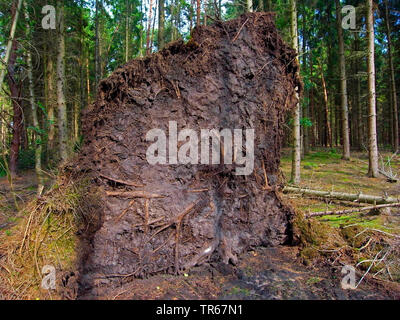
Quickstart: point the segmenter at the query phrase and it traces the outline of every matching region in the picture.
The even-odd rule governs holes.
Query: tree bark
[[[349,125],[348,102],[347,86],[346,65],[345,55],[344,48],[344,42],[342,24],[341,8],[339,0],[335,0],[336,7],[338,40],[339,45],[340,83],[341,102],[342,130],[343,145],[342,158],[345,160],[350,160],[350,146]]]
[[[45,88],[46,94],[46,101],[47,113],[48,125],[47,150],[47,161],[51,160],[50,159],[50,152],[54,149],[55,145],[55,125],[54,125],[56,121],[55,116],[55,109],[56,101],[55,97],[56,95],[54,89],[54,71],[53,52],[49,50],[48,46],[47,56],[45,76],[46,76],[46,84]]]
[[[102,1],[100,0],[96,0],[95,5],[95,56],[95,86],[96,88],[100,80],[101,69],[100,58],[100,49],[99,28],[99,17],[100,5],[99,1]],[[97,92],[97,90],[94,91]]]
[[[129,38],[130,20],[130,1],[128,0],[126,0],[126,14],[125,37],[125,62],[128,62],[129,60]]]
[[[307,51],[308,37],[306,15],[305,5],[303,5],[303,17],[302,21],[303,41],[302,51],[303,57],[303,65],[306,71],[307,67]],[[303,125],[303,146],[302,150],[303,156],[309,154],[310,150],[310,130],[309,126],[305,125],[304,127]],[[310,90],[307,89],[305,92],[305,97],[308,98],[306,104],[305,102],[303,110],[304,118],[310,119]]]
[[[201,16],[201,0],[197,0],[196,15],[196,26],[200,26]]]
[[[57,9],[59,22],[58,35],[58,41],[57,64],[57,95],[58,117],[58,125],[59,147],[59,153],[61,162],[64,163],[68,160],[68,149],[67,118],[67,114],[65,96],[64,92],[65,74],[65,54],[64,21],[64,5],[61,1],[57,1]]]
[[[8,80],[10,91],[13,108],[12,138],[11,142],[10,151],[9,168],[11,176],[17,175],[17,169],[19,150],[20,150],[21,138],[23,127],[23,115],[21,102],[20,95],[20,89],[17,83],[16,83],[14,66],[16,61],[17,55],[16,48],[17,50],[17,43],[14,38],[13,43],[11,48],[8,66]]]
[[[330,146],[331,147],[333,147],[332,134],[329,111],[329,102],[327,88],[323,70],[322,63],[319,64],[320,69],[321,79],[323,91],[324,101],[325,120],[326,130],[326,144]]]
[[[400,207],[400,203],[395,203],[391,204],[385,204],[373,206],[363,207],[354,208],[345,210],[335,211],[315,212],[310,213],[306,214],[306,218],[315,217],[325,216],[330,215],[342,215],[354,213],[358,212],[369,211],[378,209],[396,207]]]
[[[397,92],[396,88],[395,73],[393,59],[393,53],[391,36],[390,19],[389,17],[388,2],[389,1],[385,0],[385,18],[387,35],[388,49],[389,69],[390,67],[391,90],[393,121],[393,148],[396,153],[399,149],[399,134],[398,113]]]
[[[373,0],[367,0],[367,23],[368,45],[368,107],[368,119],[369,159],[369,170],[368,175],[371,177],[378,177],[378,149],[377,140],[376,117],[376,95],[375,72],[375,48],[374,19],[374,15]]]
[[[15,36],[16,29],[21,8],[22,4],[22,0],[18,0],[18,2],[14,2],[14,9],[12,24],[5,54],[5,58],[3,59],[3,63],[0,63],[0,90],[2,86],[5,76],[7,70],[7,66],[9,62],[11,55],[12,48]]]
[[[253,0],[247,0],[247,11],[249,12],[253,12]]]
[[[388,197],[369,195],[359,194],[355,194],[339,192],[333,192],[309,189],[293,187],[285,187],[283,190],[284,193],[288,193],[301,194],[304,196],[321,197],[329,199],[334,199],[348,201],[356,201],[364,203],[379,204],[383,204],[396,203],[400,202],[400,199],[392,197]]]
[[[33,125],[35,129],[34,138],[35,136],[35,169],[38,181],[38,193],[39,195],[43,192],[44,185],[41,160],[43,139],[42,138],[41,131],[38,118],[37,108],[35,102],[34,84],[33,73],[32,55],[30,50],[28,48],[27,53],[27,67],[29,90],[29,101],[31,106],[32,120]],[[26,29],[27,39],[32,40],[31,33],[29,14],[28,8],[26,2],[24,2],[26,23]]]
[[[158,48],[159,50],[163,48],[165,44],[164,25],[165,27],[165,15],[164,0],[159,0],[158,27]],[[190,17],[190,19],[190,25],[192,22]],[[190,26],[190,30],[191,32],[191,28]]]
[[[264,10],[264,11],[268,11],[266,12],[272,11],[272,0],[263,0]]]
[[[301,179],[300,175],[301,155],[301,141],[300,118],[300,103],[297,103],[294,114],[293,125],[293,145],[292,162],[292,166],[291,179],[294,184],[299,184]],[[296,0],[291,0],[290,4],[291,6],[291,30],[292,46],[295,51],[298,52],[298,39],[297,16],[297,7]],[[298,60],[298,56],[296,59]]]
[[[147,31],[146,42],[146,54],[148,55],[151,53],[150,42],[151,23],[152,21],[152,14],[153,0],[150,0],[149,10],[148,21]]]

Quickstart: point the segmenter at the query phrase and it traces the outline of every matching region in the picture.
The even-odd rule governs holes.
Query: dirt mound
[[[83,115],[83,128],[86,141],[79,158],[72,168],[76,172],[91,172],[101,193],[101,210],[97,212],[101,221],[95,232],[85,235],[84,250],[89,250],[82,257],[82,268],[80,272],[80,297],[98,296],[103,286],[114,286],[133,277],[141,277],[159,273],[179,273],[205,261],[215,260],[236,263],[239,254],[255,246],[273,246],[291,241],[291,222],[293,211],[282,203],[278,193],[280,151],[286,114],[293,109],[297,101],[295,91],[301,89],[295,52],[286,45],[277,33],[272,14],[252,13],[231,21],[194,29],[190,42],[185,44],[181,41],[173,43],[163,50],[146,58],[129,62],[100,83],[97,100]],[[149,131],[156,129],[171,135],[175,124],[177,133],[189,128],[200,133],[204,129],[239,129],[243,130],[254,129],[254,169],[250,175],[237,175],[239,164],[226,162],[220,165],[176,163],[169,158],[169,164],[148,164],[148,148],[152,143],[145,139]],[[225,141],[219,145],[221,158],[227,151]],[[179,155],[184,158],[194,150],[179,149]],[[168,142],[168,155],[175,147]],[[250,149],[246,148],[245,156],[250,156]],[[176,147],[182,148],[183,140]]]

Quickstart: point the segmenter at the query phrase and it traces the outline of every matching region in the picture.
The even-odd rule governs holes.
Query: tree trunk
[[[263,0],[263,3],[264,11],[270,12],[268,11],[273,11],[272,8],[272,0]]]
[[[29,88],[29,101],[31,106],[32,120],[33,125],[35,129],[34,135],[35,139],[35,169],[38,181],[38,193],[39,195],[43,192],[44,184],[42,170],[41,158],[42,152],[42,146],[43,140],[41,135],[41,131],[38,119],[37,108],[35,103],[34,84],[33,73],[32,54],[29,48],[27,51],[27,68]],[[27,39],[32,40],[31,33],[29,14],[28,8],[26,2],[24,2],[25,12],[25,17],[27,22],[26,29]]]
[[[49,51],[47,56],[46,67],[45,76],[46,74],[46,95],[47,99],[46,103],[47,111],[48,125],[49,125],[48,129],[47,146],[47,161],[51,160],[50,159],[50,154],[52,149],[53,150],[55,146],[55,111],[56,100],[55,97],[56,95],[54,89],[54,71],[53,54]]]
[[[67,114],[65,96],[64,92],[65,72],[65,49],[64,26],[64,5],[61,1],[57,1],[57,9],[59,22],[58,35],[58,41],[57,64],[57,95],[58,117],[58,125],[59,147],[59,153],[61,162],[64,163],[67,161],[68,155],[68,149],[67,145],[68,141],[67,126]]]
[[[400,200],[396,198],[390,197],[379,196],[359,194],[355,194],[340,192],[335,192],[316,190],[302,188],[290,187],[285,187],[283,190],[284,193],[288,193],[301,194],[304,196],[321,197],[329,199],[334,199],[348,201],[356,201],[364,203],[379,204],[383,204],[396,203],[400,202]]]
[[[331,126],[330,121],[329,106],[329,102],[327,88],[323,70],[322,63],[320,63],[319,68],[320,66],[321,80],[323,89],[324,105],[325,116],[326,134],[326,142],[327,146],[329,143],[329,147],[333,147],[332,134]]]
[[[196,15],[196,26],[199,26],[200,25],[201,17],[201,0],[197,0]]]
[[[297,103],[294,114],[293,125],[293,145],[292,162],[292,166],[291,179],[294,184],[299,184],[301,179],[300,175],[301,155],[301,141],[300,118],[300,103]],[[291,0],[291,28],[292,46],[295,51],[298,52],[298,39],[297,16],[297,7],[296,0]],[[296,57],[297,61],[298,61],[298,56]]]
[[[367,23],[368,45],[368,107],[368,119],[369,159],[369,170],[368,175],[371,177],[378,177],[378,148],[377,141],[376,118],[376,104],[375,71],[375,48],[374,19],[374,15],[373,0],[367,0]]]
[[[361,207],[344,210],[333,211],[317,212],[313,212],[306,214],[306,218],[317,217],[332,215],[343,215],[366,211],[379,210],[377,209],[387,208],[400,207],[400,203],[393,203],[389,204],[385,204],[372,206],[365,207]]]
[[[253,0],[247,0],[247,11],[249,12],[253,12]]]
[[[81,111],[86,106],[85,73],[85,48],[84,33],[84,29],[83,24],[84,26],[83,5],[83,0],[81,0],[80,3],[81,7],[80,24],[80,56],[79,60],[80,74],[79,84],[80,94],[80,104],[78,104],[75,110],[75,140],[78,141],[81,134],[81,119],[80,115]]]
[[[163,48],[165,44],[164,28],[165,24],[165,15],[164,0],[159,0],[158,27],[158,48],[159,50]],[[192,22],[190,17],[190,19],[190,25]],[[190,26],[190,30],[191,32],[191,28]]]
[[[303,37],[303,44],[302,48],[303,60],[303,65],[306,71],[307,68],[307,51],[308,35],[306,26],[307,26],[305,6],[303,4],[303,17],[302,21]],[[303,146],[302,150],[303,156],[309,154],[310,150],[310,143],[309,138],[310,134],[310,130],[309,126],[305,125],[304,127],[303,125]],[[305,118],[309,119],[310,115],[310,91],[308,88],[305,93],[305,97],[309,99],[305,100],[308,102],[304,104],[303,112]]]
[[[17,170],[18,158],[21,141],[21,137],[23,128],[23,115],[21,102],[20,95],[20,89],[17,83],[16,83],[14,66],[16,61],[17,55],[16,48],[17,50],[17,43],[14,38],[13,43],[11,48],[10,53],[8,68],[8,80],[13,108],[12,138],[11,143],[10,151],[9,168],[11,175],[17,175]]]
[[[100,0],[96,0],[95,5],[95,56],[95,86],[96,88],[100,80],[101,69],[100,58],[100,50],[99,29],[99,17],[100,5],[99,1],[102,1]],[[97,93],[97,90],[95,90],[95,93]]]
[[[152,14],[153,0],[150,0],[149,10],[148,21],[147,31],[146,42],[146,54],[148,55],[151,53],[150,42],[151,23],[152,21]]]
[[[339,0],[335,0],[336,6],[338,41],[339,45],[340,75],[341,107],[342,125],[341,123],[342,131],[343,145],[342,158],[345,160],[350,160],[350,148],[349,125],[348,102],[347,87],[346,64],[344,48],[344,44],[342,24],[341,8]]]
[[[0,89],[1,89],[5,76],[7,70],[7,66],[9,62],[11,55],[12,48],[15,36],[16,29],[20,11],[21,9],[22,4],[22,0],[18,0],[18,2],[14,2],[14,7],[13,11],[14,11],[13,17],[12,24],[5,54],[5,57],[0,65]]]
[[[129,38],[130,20],[130,1],[128,0],[126,0],[126,12],[125,37],[125,62],[128,62],[129,60]]]
[[[392,107],[393,119],[393,147],[396,153],[399,149],[399,134],[398,113],[397,94],[395,77],[395,73],[393,61],[393,54],[391,36],[391,31],[389,17],[388,2],[389,1],[385,0],[385,18],[387,35],[388,49],[388,55],[390,72],[391,86]]]

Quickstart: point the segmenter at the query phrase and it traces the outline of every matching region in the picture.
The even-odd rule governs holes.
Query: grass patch
[[[89,198],[96,197],[89,193],[90,179],[82,178],[78,181],[62,177],[43,197],[34,200],[19,214],[20,218],[17,224],[9,230],[10,234],[0,234],[0,253],[4,255],[0,262],[4,268],[0,268],[0,295],[5,299],[60,299],[59,291],[45,290],[41,288],[43,266],[50,265],[56,269],[57,283],[61,283],[61,278],[65,271],[75,270],[78,239],[76,235],[79,227],[83,225],[84,207],[90,202]]]
[[[357,266],[360,272],[366,272],[370,266],[370,273],[386,280],[399,281],[400,277],[400,242],[396,236],[400,234],[400,218],[380,213],[374,215],[370,213],[357,213],[339,216],[338,215],[326,216],[310,219],[304,219],[304,213],[347,209],[353,204],[342,201],[333,201],[325,199],[311,199],[290,195],[286,195],[297,210],[294,225],[295,239],[301,246],[300,257],[305,265],[315,265],[321,263],[341,263]],[[307,167],[301,171],[301,187],[310,188],[320,190],[377,195],[387,195],[400,198],[400,187],[395,184],[388,183],[385,178],[371,178],[367,176],[368,166],[367,159],[363,153],[352,153],[352,161],[344,161],[337,152],[320,150],[306,156],[302,162],[302,166]],[[287,181],[290,181],[291,165],[291,157],[285,156],[281,163],[281,167]],[[391,162],[393,172],[400,172],[400,156],[395,156]],[[400,211],[397,209],[392,209],[392,213]]]

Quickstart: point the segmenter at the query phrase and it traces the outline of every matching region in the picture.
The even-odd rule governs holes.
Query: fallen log
[[[358,212],[369,211],[377,209],[395,207],[400,207],[400,203],[395,203],[391,204],[386,204],[373,206],[363,207],[359,207],[350,209],[335,211],[336,210],[321,212],[315,212],[306,214],[306,218],[317,217],[331,215],[342,215],[354,213]]]
[[[381,196],[367,195],[361,193],[357,194],[346,193],[340,192],[334,192],[308,189],[304,188],[292,187],[288,186],[283,189],[283,193],[290,193],[301,194],[305,196],[321,197],[329,199],[334,199],[360,202],[374,204],[374,205],[399,203],[400,199],[398,198]]]

